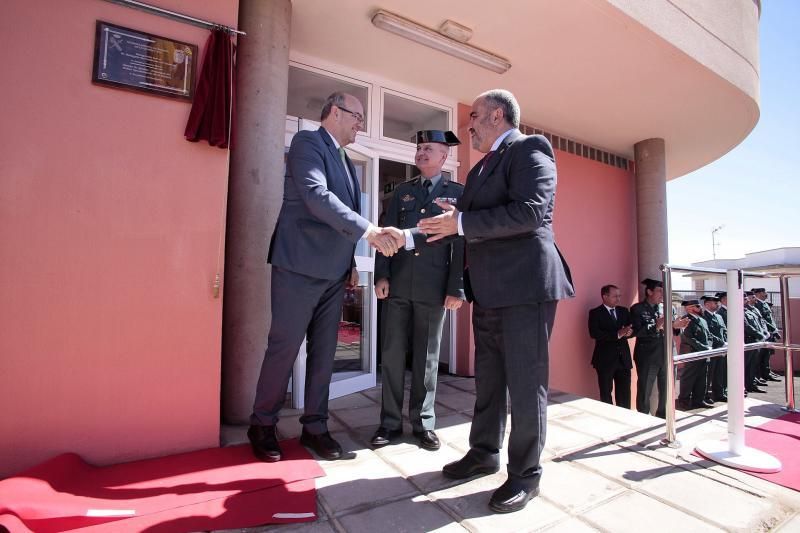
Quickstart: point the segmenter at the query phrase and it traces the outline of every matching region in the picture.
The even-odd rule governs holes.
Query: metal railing
[[[665,332],[669,331],[668,325],[672,323],[671,302],[672,288],[671,275],[675,272],[689,273],[694,272],[728,276],[728,295],[729,327],[737,329],[738,336],[743,339],[743,306],[742,289],[744,277],[769,278],[779,278],[781,287],[780,296],[783,332],[782,342],[760,342],[744,344],[742,340],[738,342],[729,335],[729,344],[725,347],[678,355],[674,353],[673,339],[671,334],[664,334],[664,349],[667,378],[666,383],[666,435],[663,442],[673,448],[681,447],[677,439],[676,424],[675,387],[675,366],[689,362],[726,355],[733,351],[743,360],[745,350],[766,348],[784,351],[785,358],[785,374],[786,410],[795,411],[793,364],[792,352],[800,350],[800,345],[790,343],[791,333],[791,324],[788,279],[799,275],[779,272],[775,273],[747,272],[737,269],[729,270],[700,267],[665,264],[661,266],[665,305],[670,307],[670,321],[665,323]],[[740,423],[742,429],[741,442],[743,447],[743,407],[744,385],[743,362],[737,365],[728,364],[728,397],[729,423]],[[730,287],[732,279],[736,283],[735,287]]]

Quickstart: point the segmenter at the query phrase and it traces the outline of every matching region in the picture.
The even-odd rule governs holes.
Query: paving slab
[[[354,533],[397,532],[410,532],[465,533],[465,529],[440,507],[423,496],[415,498],[408,498],[337,518],[339,522],[346,531]]]

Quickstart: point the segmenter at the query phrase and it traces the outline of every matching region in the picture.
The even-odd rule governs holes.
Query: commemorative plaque
[[[198,46],[115,25],[97,20],[96,27],[95,52],[92,79],[94,83],[192,101],[194,93],[195,64],[198,53]]]

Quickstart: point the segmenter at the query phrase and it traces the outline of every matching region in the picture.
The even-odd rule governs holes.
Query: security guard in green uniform
[[[721,348],[727,345],[727,328],[723,319],[718,313],[720,298],[706,295],[701,297],[704,306],[703,317],[707,322],[712,342],[712,348]],[[707,395],[706,400],[713,402],[727,402],[726,385],[726,376],[727,372],[726,357],[722,355],[712,358],[709,365],[707,391],[710,391],[710,396]]]
[[[461,144],[451,131],[428,130],[418,132],[415,163],[421,172],[420,176],[395,188],[383,224],[403,229],[406,236],[406,247],[390,258],[376,253],[375,270],[375,290],[377,297],[383,301],[381,333],[382,353],[382,406],[379,427],[371,439],[372,446],[380,447],[402,435],[402,415],[406,354],[411,339],[412,369],[408,416],[413,433],[422,448],[436,451],[441,445],[434,431],[435,423],[434,407],[441,339],[446,310],[459,308],[465,299],[463,283],[464,246],[462,238],[446,244],[426,244],[423,239],[414,239],[408,230],[416,227],[419,220],[440,214],[444,211],[433,201],[440,198],[456,205],[464,187],[443,177],[441,171],[449,152],[449,146]]]
[[[683,407],[697,408],[704,407],[713,407],[713,403],[706,401],[708,359],[701,360],[684,363],[680,385],[679,404]],[[702,310],[699,300],[694,299],[681,302],[690,321],[681,334],[681,342],[680,353],[683,354],[704,351],[712,348],[712,339],[707,322],[702,317]]]
[[[766,325],[770,335],[769,340],[773,341],[777,341],[781,339],[771,308],[767,301],[767,293],[765,288],[754,288],[752,291],[755,297],[754,306],[760,313]],[[770,359],[775,350],[768,348],[762,348],[759,354],[759,371],[758,376],[765,381],[780,381],[780,377],[772,372],[770,366]]]

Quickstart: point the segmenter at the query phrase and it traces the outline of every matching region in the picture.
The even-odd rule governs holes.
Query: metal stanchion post
[[[669,265],[661,265],[663,286],[664,350],[666,377],[666,389],[664,393],[666,397],[666,434],[663,443],[672,448],[680,448],[680,443],[677,439],[676,426],[675,387],[675,368],[672,343],[672,303],[671,272]]]
[[[793,362],[793,351],[789,348],[791,336],[791,320],[789,290],[789,277],[785,275],[780,275],[782,316],[783,320],[783,339],[785,362],[785,382],[786,400],[787,404],[785,410],[792,412],[796,412],[794,395]]]
[[[728,441],[702,441],[696,447],[696,451],[709,459],[734,468],[758,472],[779,472],[783,467],[778,459],[762,451],[746,447],[744,439],[744,312],[742,281],[742,272],[738,270],[727,270],[728,319],[728,355],[727,360],[728,376]]]

